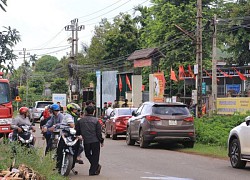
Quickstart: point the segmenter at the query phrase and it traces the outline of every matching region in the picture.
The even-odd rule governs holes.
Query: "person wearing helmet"
[[[75,128],[75,123],[80,115],[81,108],[80,107],[80,106],[74,103],[70,103],[66,106],[67,108],[67,110],[62,121],[61,125],[64,126],[68,126],[72,128]],[[58,144],[57,151],[57,161],[56,166],[58,170],[60,168],[62,163],[63,153],[62,151],[64,146],[64,142],[62,138],[61,138]],[[74,162],[78,162],[77,160],[77,156],[79,156],[79,150],[80,145],[79,140],[77,146],[76,150],[77,149],[78,150],[75,154],[74,158]],[[83,162],[79,163],[81,164],[83,164]]]
[[[51,116],[49,120],[47,122],[42,128],[42,132],[45,133],[46,133],[46,139],[47,147],[46,145],[45,156],[51,149],[52,141],[51,137],[51,133],[55,130],[56,126],[61,124],[64,118],[64,116],[61,112],[60,114],[60,106],[57,104],[51,104],[53,105],[49,106],[51,114]]]
[[[15,118],[13,120],[11,126],[12,129],[14,129],[13,134],[13,140],[16,140],[17,138],[17,133],[21,133],[22,131],[22,129],[18,126],[23,125],[27,125],[32,126],[32,130],[34,133],[36,130],[34,125],[33,127],[31,122],[30,119],[29,109],[26,107],[21,107],[19,110],[19,115]],[[34,144],[35,142],[35,137],[34,139]]]

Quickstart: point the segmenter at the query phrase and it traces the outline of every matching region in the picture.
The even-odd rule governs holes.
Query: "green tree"
[[[9,71],[13,71],[14,70],[14,66],[13,63],[16,59],[17,57],[18,56],[14,55],[12,48],[21,40],[20,37],[19,32],[15,29],[11,29],[11,27],[4,27],[5,30],[1,32],[0,33],[0,70],[7,72]],[[2,2],[7,2],[5,1],[4,1]]]
[[[35,65],[38,59],[37,55],[35,53],[34,55],[30,55],[30,59],[29,62],[31,63],[33,70],[35,67]]]
[[[51,84],[50,88],[51,88],[52,93],[67,93],[68,89],[68,87],[66,83],[66,80],[62,78],[55,78]]]
[[[250,13],[250,1],[248,0],[240,0],[236,2],[225,3],[223,7],[223,12],[225,12],[221,14],[220,18],[224,19],[224,21],[219,21],[218,28],[218,29],[220,36],[221,41],[226,45],[225,51],[233,55],[233,57],[225,58],[227,60],[228,64],[237,64],[241,66],[247,65],[250,61],[249,57],[250,55],[249,47],[250,31],[249,27],[250,25],[249,15]]]
[[[51,72],[56,66],[59,62],[59,61],[56,57],[48,55],[45,55],[38,59],[35,65],[36,67],[35,71],[37,72],[40,71],[47,72]]]

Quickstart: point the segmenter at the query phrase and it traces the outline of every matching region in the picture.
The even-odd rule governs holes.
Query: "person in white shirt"
[[[108,117],[110,117],[110,115],[113,110],[112,106],[112,102],[108,102],[108,109],[106,109],[105,115]]]

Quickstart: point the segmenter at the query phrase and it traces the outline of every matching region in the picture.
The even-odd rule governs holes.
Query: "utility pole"
[[[212,109],[211,109],[214,114],[216,109],[217,92],[217,63],[216,54],[217,56],[216,52],[217,46],[216,47],[217,30],[217,19],[216,15],[214,15],[213,24],[214,29],[213,32],[213,37],[212,54],[212,102],[213,100],[212,105]]]
[[[77,18],[76,25],[76,43],[75,54],[76,58],[78,54],[78,39],[79,41],[78,35],[78,31],[84,30],[85,28],[85,26],[83,25],[78,25],[78,20]],[[77,70],[76,71],[76,75],[78,86],[78,97],[80,94],[80,79],[78,75],[78,66],[76,66]],[[76,59],[76,65],[78,65],[78,61]]]
[[[29,76],[28,67],[28,62],[26,62],[26,55],[30,55],[30,53],[26,53],[26,48],[23,48],[23,52],[19,52],[19,55],[23,55],[23,58],[24,62],[23,63],[25,67],[26,82],[27,83],[26,86],[26,106],[28,106],[28,102],[27,104],[28,100],[28,80]],[[20,77],[20,87],[21,85],[21,80],[22,80]]]
[[[69,25],[65,26],[65,30],[68,31],[72,31],[71,46],[71,57],[70,55],[71,60],[68,65],[70,73],[69,82],[69,102],[73,101],[72,100],[72,89],[76,89],[76,88],[72,88],[74,84],[74,87],[78,84],[78,69],[77,65],[78,63],[76,58],[78,53],[78,31],[80,31],[85,28],[84,27],[83,25],[79,26],[78,25],[78,18],[71,20],[71,25]],[[73,68],[72,64],[76,64],[77,69],[75,73],[73,72]],[[77,89],[79,90],[80,82]]]
[[[203,73],[202,66],[202,0],[197,0],[197,22],[196,47],[196,62],[198,66],[198,72],[196,80],[197,98],[196,115],[196,117],[200,117],[200,115],[202,111],[202,71]]]

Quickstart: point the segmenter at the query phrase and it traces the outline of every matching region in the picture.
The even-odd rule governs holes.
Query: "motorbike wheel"
[[[66,154],[64,161],[64,162],[61,167],[61,175],[64,176],[68,176],[72,168],[73,164],[73,155],[70,154]]]

